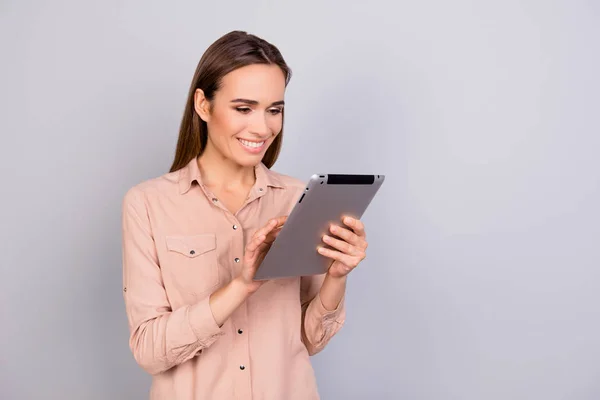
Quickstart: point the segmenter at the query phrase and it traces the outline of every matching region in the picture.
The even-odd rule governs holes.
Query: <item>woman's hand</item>
[[[351,272],[366,256],[367,243],[364,225],[361,221],[350,217],[345,217],[342,220],[346,227],[344,227],[334,224],[330,225],[330,232],[338,238],[327,235],[323,235],[322,241],[334,249],[330,249],[323,247],[319,247],[318,252],[334,261],[328,270],[327,274],[333,278],[340,278],[345,276]]]
[[[254,277],[259,267],[275,239],[280,232],[288,216],[283,216],[271,220],[262,228],[256,231],[251,240],[245,248],[242,270],[238,278],[241,283],[245,286],[250,294],[255,292],[266,281],[254,281]]]
[[[209,296],[209,305],[216,323],[220,328],[236,309],[253,293],[264,283],[261,281],[254,281],[253,279],[258,267],[281,229],[287,217],[280,217],[275,219],[270,220],[269,223],[255,233],[252,239],[246,247],[244,254],[242,269],[239,275],[228,284],[221,287]]]

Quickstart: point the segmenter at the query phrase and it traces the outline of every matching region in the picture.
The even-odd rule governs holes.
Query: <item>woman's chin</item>
[[[238,156],[233,159],[234,162],[239,165],[243,167],[254,167],[261,163],[264,155],[263,154],[259,154],[259,155],[240,157]]]
[[[233,160],[238,164],[245,167],[253,167],[261,163],[264,156],[266,152],[266,148],[265,151],[258,153],[253,154],[245,152],[240,154],[241,153],[234,154]]]

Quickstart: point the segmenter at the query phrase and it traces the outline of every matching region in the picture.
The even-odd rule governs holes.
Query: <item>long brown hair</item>
[[[206,146],[208,137],[207,125],[196,112],[194,106],[194,96],[197,88],[201,89],[209,102],[213,100],[215,92],[219,89],[224,76],[235,69],[253,64],[274,64],[280,67],[285,76],[285,86],[289,83],[291,76],[291,71],[280,52],[274,45],[256,36],[243,31],[233,31],[226,34],[211,44],[202,56],[195,71],[189,91],[182,120],[174,159],[170,172],[179,170],[201,154]],[[283,134],[283,124],[282,128],[261,160],[270,169],[275,162],[281,149]]]

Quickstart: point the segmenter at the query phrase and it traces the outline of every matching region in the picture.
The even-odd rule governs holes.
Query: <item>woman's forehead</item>
[[[271,103],[276,101],[283,100],[283,96],[285,91],[285,77],[283,71],[276,65],[256,64],[239,68],[229,73],[223,77],[219,92],[226,98],[241,98],[263,102]]]

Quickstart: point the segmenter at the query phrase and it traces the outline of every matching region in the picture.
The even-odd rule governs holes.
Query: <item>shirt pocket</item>
[[[199,296],[205,294],[219,285],[219,272],[217,260],[216,241],[216,236],[213,234],[198,234],[200,235],[182,236],[166,236],[166,245],[169,256],[172,276],[173,280],[184,293]]]

